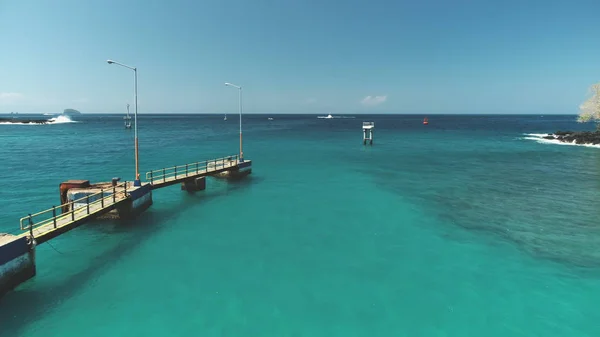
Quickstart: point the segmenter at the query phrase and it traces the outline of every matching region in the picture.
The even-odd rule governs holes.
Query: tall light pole
[[[240,143],[240,159],[239,157],[240,163],[244,161],[243,157],[242,138],[242,87],[227,82],[225,85],[228,86],[235,88],[239,90],[239,123]]]
[[[133,67],[111,60],[107,60],[107,64],[115,64],[130,69],[134,71],[134,88],[135,100],[134,125],[135,163],[135,177],[134,186],[141,186],[139,171],[139,166],[138,143],[137,118],[138,109],[137,98],[137,68]]]

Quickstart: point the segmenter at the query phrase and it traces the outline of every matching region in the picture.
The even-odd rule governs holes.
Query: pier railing
[[[152,183],[157,183],[175,180],[197,175],[204,174],[234,166],[238,164],[239,155],[232,155],[226,157],[204,161],[203,161],[154,170],[146,173],[146,180]]]
[[[31,214],[20,219],[20,228],[24,231],[32,231],[37,228],[47,225],[52,225],[53,229],[86,217],[127,197],[127,181],[105,189],[101,188],[99,192],[88,195],[48,209],[37,213]],[[68,209],[70,211],[62,212],[63,209]]]

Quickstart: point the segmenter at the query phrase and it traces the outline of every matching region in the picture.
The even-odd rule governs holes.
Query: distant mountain
[[[79,115],[82,113],[74,109],[65,109],[63,112],[64,115]]]

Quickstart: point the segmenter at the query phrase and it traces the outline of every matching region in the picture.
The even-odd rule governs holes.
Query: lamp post
[[[133,67],[111,60],[107,60],[107,64],[115,64],[130,69],[134,71],[134,88],[135,100],[134,105],[135,103],[134,122],[134,129],[135,163],[135,175],[134,186],[141,186],[139,171],[139,166],[138,143],[137,120],[138,105],[137,102],[137,68]]]
[[[228,86],[235,88],[239,90],[239,123],[240,143],[240,159],[239,157],[240,163],[244,161],[243,157],[242,138],[242,87],[231,83],[226,82],[225,85]]]

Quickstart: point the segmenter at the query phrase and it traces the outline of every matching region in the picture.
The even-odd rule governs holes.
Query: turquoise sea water
[[[310,116],[277,116],[247,115],[245,119],[245,156],[253,161],[253,175],[242,181],[208,180],[207,190],[190,196],[175,186],[154,192],[154,206],[131,223],[92,222],[37,248],[38,275],[0,300],[0,336],[503,336],[600,336],[600,232],[598,200],[600,188],[600,148],[541,144],[523,135],[589,127],[575,123],[573,116],[430,116],[428,126],[422,126],[422,116],[375,116],[325,120]],[[1,193],[0,232],[15,232],[20,217],[58,203],[58,183],[69,178],[106,181],[115,176],[133,179],[133,133],[122,128],[122,116],[83,116],[79,123],[25,126],[0,125],[0,171],[4,175]],[[216,115],[141,115],[140,120],[141,171],[233,154],[238,151],[237,120]],[[362,146],[361,121],[376,121],[375,145]]]

